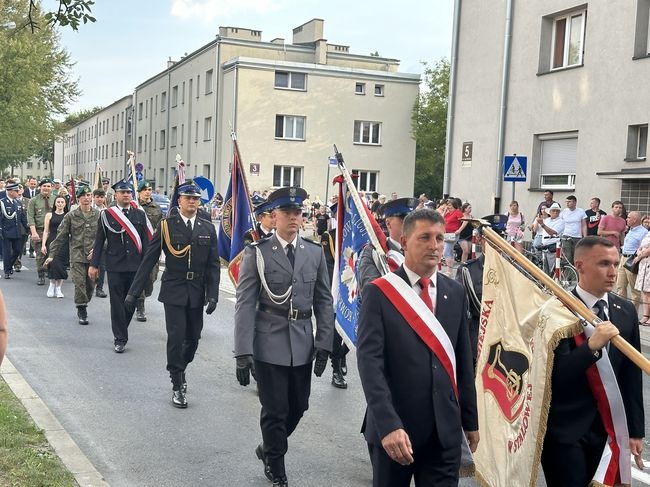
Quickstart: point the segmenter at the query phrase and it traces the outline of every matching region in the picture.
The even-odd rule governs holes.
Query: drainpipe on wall
[[[454,112],[455,108],[456,88],[457,56],[459,37],[461,4],[463,0],[455,0],[454,7],[451,56],[449,86],[447,117],[447,126],[443,180],[443,197],[446,198],[450,193],[451,156],[452,156],[453,142]]]
[[[500,207],[503,178],[503,165],[506,123],[510,59],[510,50],[512,38],[512,22],[513,0],[507,0],[506,7],[505,30],[503,56],[502,77],[500,103],[499,119],[498,140],[495,180],[494,213],[496,214],[500,212]]]
[[[167,185],[168,178],[169,156],[169,148],[171,139],[170,128],[170,114],[171,108],[170,104],[171,98],[171,68],[172,67],[168,66],[167,71],[168,82],[168,86],[166,100],[166,115],[165,154],[165,158],[164,162],[165,166],[165,184]]]
[[[220,50],[221,46],[221,38],[217,34],[215,71],[213,77],[213,91],[215,99],[214,120],[214,133],[213,156],[211,167],[212,174],[210,175],[215,189],[215,194],[219,191],[217,181],[221,166],[218,159],[221,140],[219,136],[220,132],[219,101],[221,90],[221,83],[222,83],[220,62],[221,56]]]

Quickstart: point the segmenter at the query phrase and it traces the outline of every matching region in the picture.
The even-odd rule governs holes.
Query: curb
[[[79,487],[109,487],[109,485],[95,468],[47,407],[6,356],[0,368],[0,374],[12,391],[23,405],[34,422],[43,432],[48,441],[65,466],[73,475]]]

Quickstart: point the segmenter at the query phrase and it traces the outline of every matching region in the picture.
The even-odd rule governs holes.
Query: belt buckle
[[[298,312],[300,312],[296,309],[290,309],[289,312],[289,320],[297,321],[298,317]]]
[[[194,278],[194,272],[192,271],[188,271],[186,274],[186,280],[193,280]]]

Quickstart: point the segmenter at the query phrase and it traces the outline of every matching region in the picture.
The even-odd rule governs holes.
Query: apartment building
[[[515,184],[516,198],[527,217],[531,217],[546,188],[555,191],[555,200],[563,203],[566,195],[575,194],[581,207],[588,208],[591,197],[601,197],[603,209],[609,209],[612,200],[622,200],[627,208],[650,212],[650,167],[647,160],[650,92],[646,87],[650,74],[650,0],[636,0],[620,3],[603,0],[575,3],[565,0],[550,0],[533,2],[456,0],[450,115],[445,181],[445,191],[471,201],[476,213],[504,212],[512,197],[513,183],[503,183],[503,157],[514,154],[527,156],[527,181]]]
[[[144,176],[169,190],[174,180],[177,153],[186,161],[186,177],[205,176],[214,182],[217,191],[225,192],[233,159],[232,130],[236,133],[250,189],[262,190],[294,185],[304,186],[313,196],[323,197],[333,189],[328,183],[328,157],[333,155],[333,143],[343,153],[350,169],[359,173],[358,183],[361,190],[412,195],[416,145],[411,135],[411,112],[418,93],[420,74],[398,73],[399,60],[350,53],[348,46],[328,43],[324,38],[324,20],[314,19],[294,29],[291,44],[279,38],[264,42],[261,31],[235,27],[222,27],[214,40],[176,61],[168,60],[166,69],[134,88],[132,146],[138,162],[144,165]],[[120,172],[125,164],[123,158],[107,164],[105,170]]]
[[[88,181],[93,182],[97,164],[101,167],[103,177],[108,177],[113,181],[119,180],[125,176],[125,162],[128,158],[127,152],[132,146],[132,96],[128,95],[113,103],[69,130],[62,139],[55,141],[54,162],[54,177],[64,180],[68,180],[72,177],[80,177]]]

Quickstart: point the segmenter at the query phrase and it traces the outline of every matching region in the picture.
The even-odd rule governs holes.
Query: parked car
[[[160,206],[162,210],[163,216],[166,216],[170,204],[170,200],[166,195],[155,193],[153,193],[152,196],[153,201]]]

